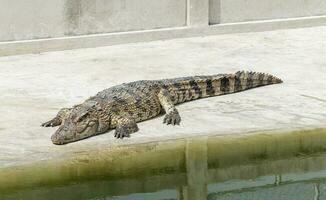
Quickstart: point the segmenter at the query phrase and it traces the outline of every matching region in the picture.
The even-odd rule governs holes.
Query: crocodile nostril
[[[53,134],[51,137],[51,141],[52,139],[53,144],[59,144],[59,145],[64,143],[64,136],[60,134],[55,134],[57,133]]]

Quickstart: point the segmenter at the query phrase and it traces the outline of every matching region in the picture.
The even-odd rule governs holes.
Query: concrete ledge
[[[225,135],[241,135],[245,133],[285,131],[325,127],[326,123],[326,79],[325,57],[326,51],[326,27],[307,28],[264,32],[218,35],[196,38],[185,38],[171,40],[119,45],[89,49],[82,49],[31,55],[0,57],[0,127],[0,167],[9,167],[46,160],[62,158],[66,155],[82,152],[86,154],[93,148],[120,148],[127,145],[170,140],[198,136]],[[82,102],[87,98],[108,87],[126,82],[145,79],[157,79],[196,75],[224,73],[233,73],[239,70],[257,71],[269,73],[281,78],[285,83],[258,88],[235,94],[213,97],[178,105],[178,109],[183,121],[180,126],[175,127],[162,124],[162,116],[139,124],[140,131],[123,140],[118,140],[113,137],[113,131],[71,144],[61,146],[53,145],[50,138],[57,128],[40,127],[41,123],[54,117],[60,108],[69,107]]]
[[[185,27],[162,29],[148,30],[142,31],[124,32],[104,34],[99,34],[83,36],[69,37],[45,39],[20,41],[8,42],[0,42],[0,56],[5,56],[21,54],[41,53],[42,52],[68,50],[82,48],[88,48],[121,44],[159,40],[163,40],[177,38],[202,36],[207,35],[224,34],[231,33],[250,32],[267,31],[279,29],[296,28],[318,26],[322,26],[326,25],[326,16],[318,16],[316,17],[309,17],[275,20],[271,20],[247,22],[223,24],[209,26],[189,27]]]

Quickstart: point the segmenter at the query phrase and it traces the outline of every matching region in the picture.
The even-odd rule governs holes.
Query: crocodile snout
[[[61,134],[61,131],[63,127],[61,126],[51,137],[51,139],[54,145],[55,144],[60,145],[64,144],[65,137],[63,137],[65,136]]]

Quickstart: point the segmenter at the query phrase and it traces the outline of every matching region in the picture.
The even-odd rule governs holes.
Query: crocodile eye
[[[87,127],[87,124],[80,124],[82,125],[78,125],[77,124],[76,129],[78,133],[82,133]]]
[[[92,122],[89,122],[89,126],[92,126],[96,124],[94,121],[90,121]]]
[[[79,117],[74,121],[78,122],[81,122],[87,118],[88,116],[88,114],[85,114]]]

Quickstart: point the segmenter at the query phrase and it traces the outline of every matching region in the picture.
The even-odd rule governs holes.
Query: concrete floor
[[[57,158],[70,153],[85,151],[92,148],[101,148],[114,147],[127,144],[139,143],[185,137],[214,134],[241,134],[251,132],[300,129],[326,126],[326,26],[301,29],[283,30],[267,32],[223,35],[121,45],[116,46],[46,53],[37,55],[25,55],[0,58],[0,167],[12,166],[28,162]],[[140,132],[134,134],[129,138],[122,140],[116,140],[111,132],[74,143],[62,146],[52,145],[50,138],[55,129],[39,127],[41,123],[53,117],[60,108],[74,105],[103,89],[120,83],[143,79],[156,79],[192,75],[223,73],[231,73],[239,70],[251,70],[270,73],[284,79],[283,84],[269,86],[234,94],[195,101],[178,106],[183,121],[180,127],[162,125],[162,116],[139,124]]]

